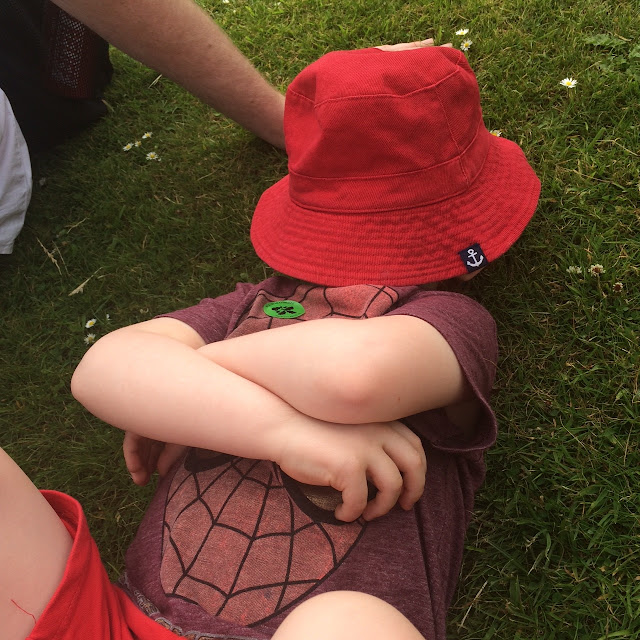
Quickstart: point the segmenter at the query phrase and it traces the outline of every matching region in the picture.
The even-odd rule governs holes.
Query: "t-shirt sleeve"
[[[231,329],[231,325],[247,295],[254,289],[255,285],[239,283],[233,292],[214,298],[206,298],[200,301],[197,305],[157,316],[173,318],[183,322],[195,330],[207,344],[223,340]]]
[[[445,339],[453,351],[471,390],[481,408],[477,422],[473,429],[462,429],[449,420],[444,409],[427,411],[409,417],[403,421],[437,448],[446,451],[460,453],[482,452],[494,443],[497,435],[497,425],[495,415],[490,405],[490,397],[496,373],[497,353],[497,339],[495,322],[487,310],[478,303],[461,294],[445,292],[420,292],[403,305],[391,311],[388,315],[408,315],[420,318],[434,327]]]

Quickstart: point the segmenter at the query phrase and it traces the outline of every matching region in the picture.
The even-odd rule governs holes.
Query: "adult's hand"
[[[392,45],[382,45],[375,47],[384,51],[401,51],[414,49],[418,49],[426,47],[435,46],[433,38],[428,38],[428,39],[406,43],[400,43]],[[440,46],[448,47],[452,47],[452,43],[447,43]]]

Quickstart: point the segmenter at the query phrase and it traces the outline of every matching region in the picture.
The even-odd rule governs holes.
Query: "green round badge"
[[[288,318],[286,319],[301,317],[305,312],[304,307],[298,302],[290,300],[286,300],[282,301],[275,301],[267,303],[263,306],[263,310],[267,316],[277,318]]]

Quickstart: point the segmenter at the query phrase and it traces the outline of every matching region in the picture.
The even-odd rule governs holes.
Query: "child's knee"
[[[364,593],[348,591],[336,591],[322,594],[309,599],[297,607],[284,622],[280,631],[283,640],[300,637],[310,640],[332,638],[336,640],[349,640],[355,637],[373,640],[392,638],[399,640],[422,640],[422,637],[409,621],[397,610],[389,604],[376,597]],[[273,640],[282,640],[277,633]]]

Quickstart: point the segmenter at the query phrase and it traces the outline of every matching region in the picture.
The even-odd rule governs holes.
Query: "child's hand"
[[[330,486],[342,493],[342,503],[335,511],[336,518],[345,521],[352,521],[361,516],[368,520],[384,515],[398,502],[403,509],[410,509],[421,496],[425,487],[426,459],[420,439],[406,426],[399,422],[342,425],[310,419],[302,424],[295,422],[285,427],[279,459],[274,461],[289,475],[298,481],[313,485]],[[377,488],[377,495],[369,503],[367,480]]]
[[[160,476],[164,476],[175,461],[183,454],[187,447],[180,445],[166,443],[144,437],[126,430],[123,442],[123,452],[127,468],[134,483],[140,486],[146,485],[154,472],[157,470]]]

